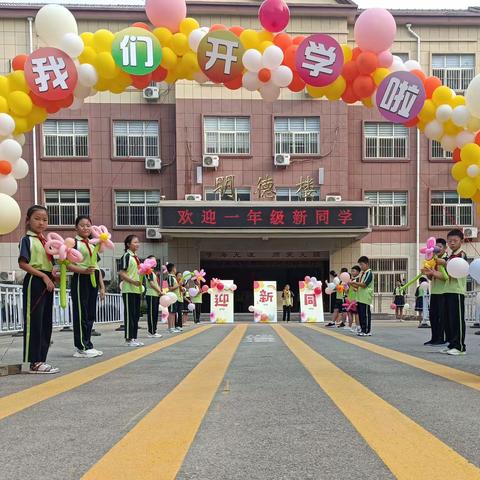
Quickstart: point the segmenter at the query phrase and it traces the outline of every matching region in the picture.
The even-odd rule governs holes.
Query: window
[[[43,126],[43,131],[44,157],[88,157],[88,120],[46,120]]]
[[[408,272],[408,260],[405,258],[370,258],[370,267],[375,275],[374,290],[377,293],[385,293],[392,294],[395,287],[396,281],[400,281],[404,282],[406,280]]]
[[[235,188],[235,201],[251,201],[251,193],[250,188]],[[208,188],[210,189],[205,189],[205,201],[228,200],[232,201],[233,199],[230,197],[226,197],[220,198],[220,193],[214,192],[212,188]]]
[[[365,158],[373,159],[374,158],[407,158],[408,142],[408,131],[406,127],[402,125],[385,122],[376,123],[374,122],[366,122],[364,126],[365,148]]]
[[[453,155],[451,151],[448,151],[444,150],[439,142],[435,140],[430,141],[431,154],[431,158],[434,159],[451,159]]]
[[[471,199],[464,199],[459,197],[456,191],[434,191],[431,196],[430,217],[430,222],[432,227],[439,226],[451,227],[462,226],[473,226],[473,204]]]
[[[45,204],[48,210],[49,224],[56,226],[74,226],[76,217],[80,215],[90,215],[90,194],[88,190],[45,190]]]
[[[475,54],[454,54],[442,55],[434,54],[432,57],[432,75],[436,76],[441,80],[443,84],[448,86],[458,93],[463,93],[467,88],[469,84],[475,75]]]
[[[318,117],[278,117],[274,119],[275,135],[275,154],[319,154],[320,148],[320,121]]]
[[[115,157],[135,157],[139,158],[152,157],[159,157],[159,127],[157,121],[113,121],[113,136]]]
[[[304,199],[300,198],[298,192],[297,194],[298,187],[276,187],[276,201],[300,201]],[[320,188],[313,188],[313,195],[311,201],[320,201]]]
[[[373,191],[365,193],[365,199],[374,205],[373,210],[372,222],[373,226],[407,226],[407,214],[408,196],[407,192],[391,192]]]
[[[204,117],[204,124],[205,148],[205,154],[250,154],[250,118],[246,117]]]
[[[159,206],[160,198],[160,191],[115,191],[116,226],[159,226],[159,216],[160,210]]]
[[[405,62],[409,60],[409,53],[393,53],[391,54],[398,57],[404,62]]]

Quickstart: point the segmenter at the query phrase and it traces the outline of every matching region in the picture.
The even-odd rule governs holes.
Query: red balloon
[[[347,83],[351,83],[359,74],[358,68],[356,63],[353,61],[349,61],[344,64],[342,71],[342,75],[345,79]]]
[[[48,113],[51,114],[57,113],[60,109],[60,106],[55,102],[50,102],[50,104],[45,107]]]
[[[273,42],[275,45],[282,49],[283,53],[284,52],[293,44],[293,41],[290,35],[286,33],[279,33],[274,37]]]
[[[428,76],[424,82],[424,85],[427,98],[431,98],[435,89],[442,85],[441,81],[438,77],[432,76],[429,77]]]
[[[426,78],[427,78],[424,72],[420,70],[412,70],[409,72],[415,75],[423,81],[421,82],[425,82]]]
[[[217,290],[221,291],[225,288],[224,287],[223,283],[220,282],[216,284],[216,286]]]
[[[352,86],[350,84],[346,89],[341,98],[345,103],[350,104],[354,103],[359,100],[354,91]]]
[[[323,292],[322,291],[321,287],[316,287],[314,290],[315,295],[319,295]]]
[[[153,73],[152,71],[152,80],[158,82],[162,82],[167,77],[168,73],[168,71],[162,67],[158,67]]]
[[[28,55],[24,54],[20,54],[15,57],[12,61],[12,69],[15,71],[20,70],[24,70],[24,67],[26,62],[28,58]]]
[[[362,50],[358,47],[354,47],[352,51],[352,60],[355,61],[357,61],[356,60],[362,52]]]
[[[452,159],[455,163],[461,161],[461,151],[459,148],[455,148],[453,152]],[[477,135],[478,137],[478,134]]]
[[[67,108],[71,106],[74,100],[74,96],[72,93],[70,96],[57,102],[56,103],[59,108]]]
[[[293,40],[293,44],[296,45],[300,45],[306,37],[303,35],[298,35],[300,36],[296,36]]]
[[[136,22],[132,24],[132,27],[142,28],[146,30],[150,31],[151,29],[149,25],[143,22]]]
[[[296,60],[296,54],[298,49],[298,45],[293,44],[287,48],[284,54],[284,59],[283,64],[290,67],[293,70],[295,70]]]
[[[243,80],[242,76],[241,76],[234,78],[234,79],[224,83],[225,87],[226,87],[231,90],[236,90],[242,87],[242,80]]]
[[[0,174],[3,175],[9,175],[12,171],[12,166],[9,161],[5,160],[1,160],[0,163]]]
[[[480,145],[480,132],[478,132],[475,137],[475,138],[474,142],[478,145]]]
[[[410,128],[418,124],[419,120],[419,119],[417,116],[409,121],[405,122],[404,125],[409,128]]]
[[[31,99],[34,104],[40,107],[47,108],[47,106],[52,104],[52,102],[36,95],[32,92],[30,92],[29,95]]]
[[[239,37],[244,30],[241,26],[233,26],[228,29],[237,36]]]
[[[215,24],[211,26],[210,29],[211,33],[212,31],[221,30],[227,30],[226,26],[222,24]]]
[[[132,79],[132,84],[135,88],[140,89],[146,88],[152,81],[152,74],[148,74],[146,75],[139,76],[135,75],[131,75]]]
[[[271,78],[271,71],[267,68],[262,68],[258,73],[258,77],[261,82],[267,83]]]
[[[352,86],[353,86],[353,90],[357,98],[361,99],[366,98],[371,96],[375,90],[375,84],[373,80],[370,76],[365,75],[361,75],[354,80]]]
[[[378,66],[378,62],[377,55],[371,52],[362,52],[356,60],[356,64],[361,75],[368,75],[372,73]]]
[[[208,292],[209,289],[207,285],[203,285],[201,291],[202,289],[203,294],[204,293]]]
[[[288,87],[291,91],[295,92],[299,92],[303,90],[304,89],[306,85],[305,83],[298,74],[299,73],[294,72],[293,75],[293,79],[289,86]]]

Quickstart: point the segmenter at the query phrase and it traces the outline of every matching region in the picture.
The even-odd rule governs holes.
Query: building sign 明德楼
[[[161,227],[167,229],[189,228],[194,229],[212,229],[216,228],[227,229],[243,228],[256,229],[296,229],[300,228],[321,229],[365,229],[369,227],[369,208],[365,206],[350,206],[282,207],[278,206],[266,207],[208,206],[200,207],[174,207],[166,206],[161,208]]]

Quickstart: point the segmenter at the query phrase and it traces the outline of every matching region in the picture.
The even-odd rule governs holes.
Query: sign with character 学
[[[323,299],[322,295],[321,287],[311,288],[313,287],[304,281],[299,281],[300,303],[300,318],[302,323],[315,323],[324,322]]]
[[[210,319],[211,323],[234,323],[234,291],[233,287],[234,283],[232,280],[219,280],[217,281],[212,281],[210,295],[211,295],[210,300]]]
[[[277,323],[277,296],[276,281],[254,281],[254,321],[257,323]]]

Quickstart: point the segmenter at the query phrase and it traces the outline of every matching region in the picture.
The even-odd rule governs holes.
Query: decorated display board
[[[259,9],[260,30],[218,24],[203,27],[193,18],[187,18],[186,0],[146,0],[145,11],[151,25],[139,21],[117,33],[104,29],[79,34],[76,19],[69,10],[58,4],[44,5],[35,17],[35,29],[42,46],[28,55],[20,53],[12,61],[13,72],[0,77],[0,234],[9,233],[18,226],[21,216],[20,208],[12,197],[17,191],[17,181],[27,176],[30,165],[21,157],[26,134],[60,109],[80,109],[86,100],[101,90],[119,94],[132,86],[139,89],[149,86],[152,81],[173,84],[178,80],[190,80],[198,83],[213,82],[232,90],[243,89],[257,93],[266,101],[272,102],[279,98],[282,89],[298,92],[305,91],[312,97],[353,104],[360,101],[366,108],[374,108],[389,121],[417,128],[431,140],[438,140],[444,150],[453,152],[452,176],[458,181],[457,190],[460,197],[480,201],[480,74],[471,80],[464,96],[458,95],[434,76],[428,76],[416,60],[404,61],[390,52],[396,36],[396,21],[387,10],[375,8],[365,10],[357,17],[354,29],[355,45],[339,44],[333,37],[321,32],[307,36],[284,33],[290,21],[290,10],[283,0],[264,0]]]
[[[254,303],[253,310],[255,322],[270,323],[277,323],[277,298],[276,281],[255,281],[253,286],[254,288]]]
[[[302,323],[313,323],[324,322],[323,300],[321,284],[319,285],[315,284],[311,281],[299,281],[300,303],[300,318]]]
[[[232,280],[223,280],[213,279],[211,282],[211,288],[208,290],[211,296],[210,321],[213,323],[234,323],[234,291],[236,290],[236,286]]]

